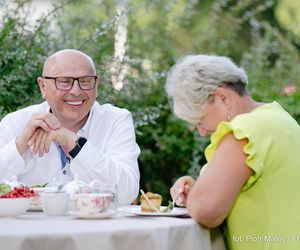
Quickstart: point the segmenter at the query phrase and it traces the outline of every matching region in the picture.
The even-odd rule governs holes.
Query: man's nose
[[[72,87],[69,91],[71,94],[76,95],[82,94],[81,93],[82,91],[79,85],[79,81],[76,79],[76,81],[75,79]]]

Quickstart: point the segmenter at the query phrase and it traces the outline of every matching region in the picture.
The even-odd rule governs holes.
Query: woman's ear
[[[44,79],[42,77],[38,77],[37,80],[37,82],[39,86],[43,99],[46,99],[46,87],[44,81]]]
[[[230,109],[232,105],[232,94],[230,90],[231,89],[220,87],[219,86],[215,92],[215,101],[218,101],[220,104],[225,105],[226,108],[230,110]]]

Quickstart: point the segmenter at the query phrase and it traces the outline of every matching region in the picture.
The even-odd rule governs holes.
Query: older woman
[[[211,135],[211,142],[205,151],[207,163],[196,181],[186,175],[177,180],[171,190],[171,194],[178,204],[186,205],[191,216],[200,223],[208,227],[216,227],[225,221],[226,229],[226,238],[230,249],[238,250],[251,249],[300,249],[300,126],[277,102],[267,103],[261,103],[254,100],[249,96],[247,89],[247,77],[244,71],[226,57],[207,55],[189,55],[178,61],[168,74],[166,85],[166,91],[172,103],[174,112],[178,117],[195,125],[201,136]]]

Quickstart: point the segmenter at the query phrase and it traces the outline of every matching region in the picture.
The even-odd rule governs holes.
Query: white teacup
[[[75,201],[76,211],[82,213],[87,214],[104,213],[109,211],[107,210],[111,210],[113,201],[113,196],[112,194],[104,193],[82,193],[80,194],[76,194],[74,195]]]
[[[110,210],[115,210],[116,212],[118,205],[118,194],[117,196],[118,191],[117,186],[118,185],[110,183],[112,184],[103,183],[97,180],[95,180],[91,182],[89,186],[92,188],[92,192],[95,193],[103,193],[112,195],[112,201],[110,205]]]
[[[69,194],[64,192],[41,192],[40,195],[41,202],[44,213],[49,216],[64,216],[68,209],[69,199]]]

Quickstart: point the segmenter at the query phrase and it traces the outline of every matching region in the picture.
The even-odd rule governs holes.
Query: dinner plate
[[[77,218],[84,219],[102,219],[109,218],[115,215],[117,213],[114,211],[110,211],[103,213],[86,213],[75,211],[69,211],[69,214]]]
[[[128,212],[140,216],[160,216],[179,217],[189,217],[188,212],[186,208],[178,208],[176,207],[171,210],[172,211],[164,212],[147,212],[141,211],[141,210],[140,206],[135,206],[133,207],[128,209]],[[163,211],[166,207],[167,206],[161,206],[161,211]]]

